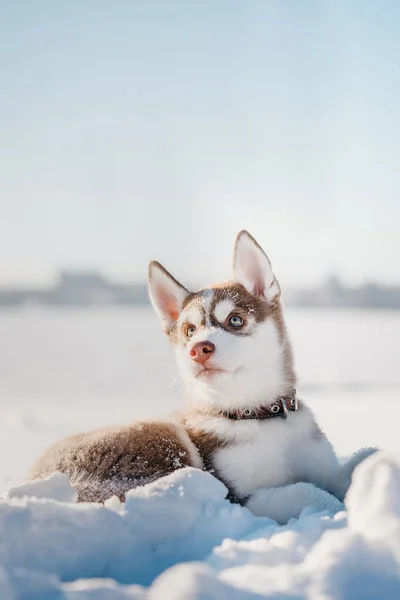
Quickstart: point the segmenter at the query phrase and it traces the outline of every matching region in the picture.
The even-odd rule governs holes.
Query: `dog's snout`
[[[199,363],[204,364],[205,362],[215,350],[215,345],[207,340],[203,342],[198,342],[191,348],[189,353],[192,360]]]

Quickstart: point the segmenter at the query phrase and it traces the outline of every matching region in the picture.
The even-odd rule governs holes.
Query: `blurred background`
[[[360,0],[223,0],[198,2],[182,0],[71,0],[67,2],[17,0],[0,4],[0,240],[0,491],[21,477],[40,450],[62,435],[90,427],[157,415],[179,406],[180,392],[172,353],[148,304],[146,286],[148,260],[158,259],[189,288],[229,277],[233,241],[239,229],[247,228],[266,249],[282,287],[297,363],[301,395],[309,400],[321,424],[342,454],[366,444],[396,447],[400,384],[399,164],[400,142],[400,5],[394,0],[364,2]]]

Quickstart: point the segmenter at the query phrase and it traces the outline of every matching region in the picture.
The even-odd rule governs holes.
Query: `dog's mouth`
[[[196,375],[196,377],[203,377],[207,378],[215,376],[219,374],[228,373],[229,371],[219,368],[209,366],[211,367],[203,367]]]
[[[224,369],[216,367],[208,366],[204,366],[201,370],[196,373],[195,377],[198,378],[200,377],[205,378],[211,378],[218,375],[225,374],[236,375],[242,371],[243,367],[238,367],[234,369]]]

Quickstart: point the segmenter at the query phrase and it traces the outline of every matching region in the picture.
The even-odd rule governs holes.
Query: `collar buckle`
[[[289,409],[292,411],[296,411],[298,410],[298,406],[297,399],[296,391],[295,390],[291,396],[290,395],[289,402]]]

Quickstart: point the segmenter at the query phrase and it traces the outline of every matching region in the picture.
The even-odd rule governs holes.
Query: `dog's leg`
[[[293,455],[293,470],[296,481],[300,481],[312,483],[321,488],[336,496],[339,500],[343,500],[345,494],[347,490],[346,482],[339,476],[341,469],[340,464],[331,444],[322,432],[319,436],[310,440],[299,447]]]
[[[352,476],[355,468],[363,461],[371,455],[378,451],[378,448],[367,447],[369,448],[363,448],[354,453],[348,460],[343,463],[339,471],[338,476],[338,484],[343,491],[343,496],[345,496],[350,485],[352,480]]]
[[[324,435],[318,440],[316,440],[312,443],[306,444],[296,456],[296,473],[299,480],[311,482],[320,487],[335,495],[339,500],[343,500],[351,483],[352,473],[357,465],[371,454],[377,450],[373,448],[365,448],[356,453],[343,465],[341,465],[335,453],[331,444]]]

